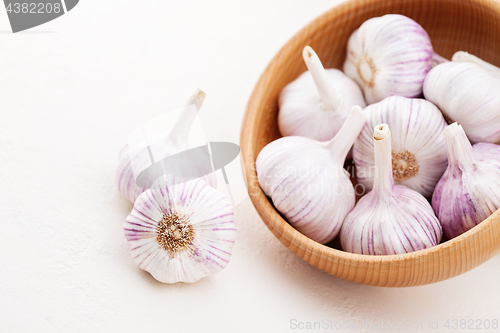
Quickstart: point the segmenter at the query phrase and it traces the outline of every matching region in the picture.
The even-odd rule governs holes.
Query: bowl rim
[[[467,240],[479,237],[480,234],[486,233],[500,223],[500,208],[482,222],[466,232],[456,237],[429,248],[404,254],[384,255],[377,255],[357,254],[339,250],[319,243],[307,237],[294,228],[278,213],[259,186],[253,186],[249,184],[258,184],[256,171],[254,166],[258,153],[254,154],[256,143],[252,134],[257,132],[257,125],[254,120],[257,110],[262,107],[263,101],[267,93],[265,88],[273,78],[269,73],[276,67],[283,55],[294,49],[293,45],[300,43],[306,38],[302,35],[308,35],[310,31],[317,30],[319,26],[329,23],[328,17],[340,10],[345,10],[380,2],[380,0],[350,0],[342,3],[330,9],[319,16],[305,26],[286,42],[268,64],[256,84],[249,99],[242,123],[240,138],[241,155],[244,162],[244,176],[247,186],[248,193],[252,202],[261,218],[266,225],[281,242],[288,247],[284,242],[286,240],[297,247],[310,252],[319,251],[321,257],[336,257],[344,261],[363,263],[383,262],[388,263],[402,262],[411,259],[420,258],[435,254],[443,250],[455,247]],[[489,0],[469,0],[469,2],[493,7],[500,16],[500,3]]]

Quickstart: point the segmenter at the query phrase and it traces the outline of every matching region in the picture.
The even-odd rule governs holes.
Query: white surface
[[[468,273],[450,280],[427,286],[402,289],[375,288],[347,282],[323,273],[299,259],[277,241],[262,223],[248,199],[237,207],[238,238],[230,265],[222,272],[192,285],[162,285],[133,265],[121,226],[132,206],[117,193],[114,176],[118,153],[137,124],[157,115],[168,108],[180,107],[197,86],[204,89],[208,95],[202,114],[210,138],[238,142],[242,114],[254,84],[275,52],[302,26],[333,5],[336,1],[216,1],[181,2],[155,1],[82,0],[75,9],[59,19],[21,34],[0,34],[1,63],[0,110],[0,332],[292,332],[290,321],[294,319],[303,322],[327,319],[337,322],[360,319],[394,324],[393,332],[427,331],[428,320],[439,320],[441,326],[446,319],[500,319],[499,256]],[[422,322],[424,330],[395,330],[398,322]],[[0,30],[10,30],[6,14],[0,9]],[[330,331],[369,331],[355,328]]]

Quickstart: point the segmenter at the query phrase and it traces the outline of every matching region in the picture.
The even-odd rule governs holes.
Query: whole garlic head
[[[447,62],[434,67],[425,78],[424,91],[425,98],[432,102],[442,111],[449,123],[456,122],[461,124],[471,142],[481,142],[500,143],[500,93],[500,76],[471,62]]]
[[[345,74],[357,82],[363,90],[366,102],[370,105],[390,96],[419,97],[422,93],[422,88],[425,77],[431,68],[434,54],[430,39],[425,30],[417,23],[411,19],[402,15],[390,14],[380,17],[372,18],[366,21],[350,36],[347,47],[347,56],[343,67]]]
[[[432,199],[432,205],[441,223],[446,236],[451,239],[467,231],[484,220],[500,208],[500,146],[489,143],[477,143],[472,147],[461,125],[454,123],[447,127],[444,133],[448,149],[448,167],[435,189]]]
[[[137,165],[146,166],[151,165],[151,159],[141,151],[145,147],[136,147],[133,149],[127,144],[121,151],[119,157],[119,163],[116,172],[116,179],[119,192],[133,204],[140,194],[147,190],[147,188],[139,187],[134,176],[132,161]],[[188,143],[189,133],[191,127],[194,120],[193,113],[187,110],[178,120],[174,127],[173,131],[164,143],[154,148],[157,151],[162,153],[158,155],[166,157],[191,148]],[[189,99],[185,106],[194,105],[199,112],[206,94],[198,89]],[[215,188],[217,183],[215,173],[211,173],[202,177],[208,184]],[[191,167],[196,168],[196,166]]]
[[[233,209],[231,204],[225,195],[209,186],[200,178],[179,184],[156,189],[150,189],[141,194],[135,202],[134,207],[124,224],[125,235],[129,243],[131,254],[135,263],[142,269],[148,272],[157,280],[164,283],[185,282],[189,283],[197,281],[206,276],[214,274],[225,268],[229,261],[236,234]]]
[[[422,99],[412,99],[396,96],[385,99],[378,103],[369,106],[363,110],[369,119],[354,144],[353,151],[353,157],[357,171],[358,182],[368,190],[372,188],[376,171],[374,151],[373,129],[377,124],[386,123],[391,128],[392,148],[392,167],[393,177],[396,184],[405,185],[430,199],[435,186],[446,169],[447,165],[446,143],[442,134],[446,123],[439,109],[431,103]]]
[[[363,108],[366,106],[362,92],[358,85],[341,71],[337,69],[325,69],[317,55],[311,47],[306,46],[303,51],[303,57],[308,69],[295,80],[286,86],[282,91],[279,98],[278,124],[280,132],[283,136],[302,136],[321,141],[326,141],[332,139],[345,121],[352,107],[358,105]]]
[[[373,190],[361,198],[354,209],[347,215],[340,232],[341,247],[346,251],[359,254],[378,255],[386,255],[406,253],[421,250],[439,244],[442,237],[442,230],[440,224],[427,200],[420,194],[405,186],[394,185],[392,173],[391,134],[387,123],[375,127],[373,136],[375,155],[376,176]]]
[[[326,243],[332,240],[338,233],[343,220],[355,204],[355,192],[348,173],[343,169],[344,160],[354,141],[366,120],[361,108],[356,106],[352,108],[348,118],[336,136],[331,141],[321,142],[303,137],[296,136],[284,137],[272,142],[263,148],[257,158],[256,167],[259,184],[263,190],[271,199],[276,208],[292,226],[308,237],[320,243]]]

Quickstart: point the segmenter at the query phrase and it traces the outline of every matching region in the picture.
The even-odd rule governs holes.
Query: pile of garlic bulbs
[[[443,234],[449,239],[468,231],[500,208],[500,95],[496,94],[500,86],[500,69],[468,53],[460,51],[449,61],[434,53],[428,34],[420,25],[408,17],[392,14],[367,20],[349,38],[343,71],[324,68],[311,46],[304,47],[303,56],[308,70],[284,88],[279,97],[278,126],[283,137],[265,146],[257,157],[256,168],[259,184],[274,206],[290,224],[312,240],[326,244],[338,235],[343,249],[353,253],[373,255],[385,255],[407,253],[435,246],[442,241]],[[356,173],[351,176],[343,167],[352,153]],[[353,186],[350,178],[357,178]]]

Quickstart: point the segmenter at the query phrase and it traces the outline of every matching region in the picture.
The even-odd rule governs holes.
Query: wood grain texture
[[[277,212],[259,187],[255,170],[255,162],[258,154],[265,145],[280,137],[277,125],[277,99],[282,88],[306,70],[302,57],[302,48],[308,44],[316,51],[326,67],[341,68],[345,57],[347,40],[351,33],[367,19],[391,13],[403,14],[419,22],[429,34],[436,52],[449,59],[455,51],[464,50],[476,55],[496,65],[500,65],[500,2],[481,0],[456,1],[452,0],[352,0],[335,7],[316,19],[301,30],[277,53],[260,78],[250,98],[243,122],[240,141],[249,195],[258,213],[271,232],[286,246],[297,255],[314,266],[328,273],[347,280],[374,286],[399,287],[429,284],[459,275],[485,262],[500,252],[500,210],[474,228],[458,237],[428,249],[401,255],[375,256],[351,254],[315,242],[303,235],[288,224]]]

